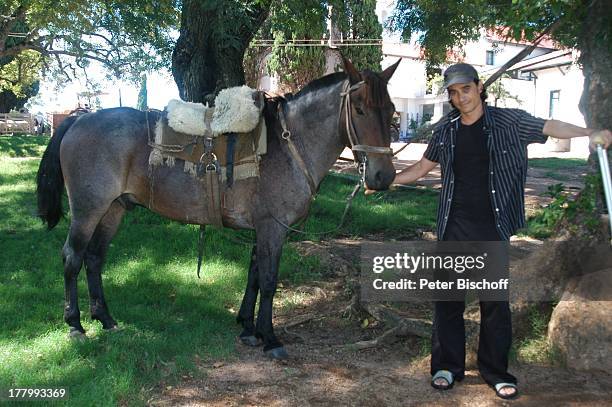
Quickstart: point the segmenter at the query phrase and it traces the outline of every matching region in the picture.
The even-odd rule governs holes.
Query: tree
[[[413,33],[418,33],[419,41],[424,48],[426,57],[430,63],[435,64],[445,61],[447,53],[469,41],[478,39],[482,28],[499,31],[502,26],[506,35],[517,40],[524,39],[531,40],[553,22],[559,20],[559,25],[552,35],[554,39],[563,45],[577,48],[581,53],[579,61],[582,65],[585,78],[584,92],[581,101],[581,109],[590,128],[611,128],[612,98],[609,97],[612,91],[612,18],[604,0],[582,1],[572,1],[556,0],[545,2],[534,0],[514,0],[510,2],[503,2],[495,0],[484,0],[433,2],[425,0],[399,0],[394,14],[389,23],[390,28],[402,31],[403,39],[409,39]]]
[[[172,71],[182,99],[199,102],[212,99],[217,91],[226,87],[245,84],[245,67],[250,77],[249,83],[262,72],[260,60],[267,57],[267,71],[280,77],[287,90],[294,90],[325,72],[324,47],[286,46],[286,43],[298,39],[321,41],[327,33],[328,4],[332,6],[333,18],[344,31],[346,38],[380,38],[382,29],[375,16],[375,1],[341,0],[320,1],[316,0],[281,0],[274,2],[267,0],[244,1],[234,0],[211,1],[185,0],[182,7],[180,36],[173,54]],[[371,47],[369,52],[351,48],[360,65],[380,70],[381,47]],[[256,47],[248,47],[253,38],[271,42],[270,51]]]
[[[170,31],[178,26],[178,0],[157,0],[153,1],[135,0],[121,1],[117,0],[103,1],[78,0],[64,1],[40,0],[5,0],[0,3],[0,69],[25,54],[36,56],[43,71],[57,79],[71,80],[78,75],[87,75],[87,69],[91,61],[102,63],[108,70],[109,76],[118,77],[138,78],[142,71],[166,66],[173,44]],[[32,67],[32,72],[40,72]]]
[[[510,92],[503,83],[502,80],[504,77],[508,77],[510,76],[504,73],[499,79],[492,83],[487,87],[487,94],[493,97],[494,101],[494,106],[497,107],[500,100],[506,100],[511,99],[515,101],[520,104],[521,100],[518,96]],[[483,77],[481,81],[486,82],[488,77]]]
[[[40,80],[40,71],[41,65],[39,56],[34,52],[28,50],[14,57],[4,57],[4,64],[0,64],[0,112],[7,112],[13,109],[17,110],[23,107],[30,97],[34,96],[38,93]]]
[[[148,109],[147,83],[147,79],[146,75],[142,75],[140,83],[140,87],[138,95],[137,105],[137,109],[144,111]]]
[[[382,38],[383,27],[379,22],[376,13],[376,0],[350,0],[343,2],[345,6],[344,14],[347,18],[339,20],[347,25],[341,25],[341,29],[344,34],[344,37],[359,40],[377,40]],[[347,46],[343,51],[343,55],[359,65],[360,69],[370,69],[375,71],[379,71],[381,67],[382,55],[382,50],[380,45],[365,45],[363,46]]]
[[[382,55],[380,44],[349,46],[340,43],[341,38],[358,44],[360,40],[381,39],[382,29],[375,12],[376,0],[350,0],[321,2],[314,0],[303,1],[293,0],[285,0],[274,4],[269,17],[255,38],[259,43],[266,42],[270,43],[269,48],[261,51],[259,46],[250,46],[245,63],[252,75],[249,79],[252,84],[261,71],[259,64],[264,62],[267,73],[278,77],[284,91],[296,91],[312,80],[323,75],[325,71],[329,49],[322,45],[321,41],[329,39],[328,18],[332,21],[333,42],[342,48],[342,54],[364,69],[380,70]]]
[[[478,39],[481,29],[498,30],[504,26],[504,33],[516,40],[523,39],[531,40],[553,22],[559,21],[556,30],[551,34],[554,40],[563,45],[577,48],[580,52],[579,62],[582,66],[584,77],[584,89],[579,105],[589,128],[612,128],[612,14],[609,9],[609,2],[602,0],[582,0],[576,1],[554,0],[544,2],[536,0],[515,0],[511,1],[483,0],[433,2],[428,0],[398,0],[396,10],[390,22],[390,27],[401,30],[405,39],[416,33],[429,61],[435,64],[444,61],[448,52],[470,40]],[[607,229],[600,216],[603,210],[601,180],[597,178],[595,161],[591,159],[593,175],[587,177],[586,186],[577,199],[569,205],[552,241],[556,243],[540,250],[521,264],[520,269],[529,275],[538,275],[538,279],[550,281],[551,286],[560,287],[581,268],[580,262],[585,253],[592,252],[598,245],[608,245]]]
[[[172,72],[182,100],[197,102],[211,101],[217,91],[227,87],[245,84],[244,70],[242,64],[245,51],[254,35],[268,16],[272,0],[183,0],[180,24],[180,34],[172,55]]]

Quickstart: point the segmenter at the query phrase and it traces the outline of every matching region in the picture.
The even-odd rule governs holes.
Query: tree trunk
[[[584,1],[587,12],[581,34],[578,39],[578,46],[581,52],[580,59],[583,68],[584,84],[579,106],[584,117],[587,127],[595,129],[612,129],[612,16],[609,12],[608,3],[602,0]],[[605,206],[605,201],[602,188],[600,191],[596,196],[595,206],[598,214],[602,214]],[[589,162],[593,174],[600,174],[599,165],[595,152],[591,156]]]
[[[199,0],[185,0],[183,3],[180,35],[175,47],[172,58],[172,72],[182,100],[201,103],[213,100],[216,93],[223,88],[245,84],[243,64],[244,53],[254,35],[268,16],[271,0],[263,1],[254,6],[238,10],[239,5],[228,1],[220,2],[215,6]],[[239,21],[232,17],[240,15]]]
[[[538,275],[538,283],[549,293],[541,298],[560,297],[569,285],[582,274],[599,269],[583,266],[587,258],[605,258],[609,245],[610,233],[607,219],[603,216],[605,205],[601,180],[593,177],[587,177],[585,189],[581,192],[574,203],[576,207],[575,211],[568,211],[558,224],[556,232],[543,248],[522,261],[516,268],[526,275]],[[585,21],[578,42],[584,77],[584,87],[579,106],[588,128],[598,129],[612,128],[612,42],[612,17],[605,6],[606,2],[602,0],[584,1],[587,8]],[[530,324],[527,312],[531,303],[518,301],[513,304],[513,328],[521,330]],[[593,175],[600,173],[598,160],[596,154],[591,154],[589,161],[589,172]]]
[[[587,126],[593,128],[612,128],[612,16],[609,11],[607,2],[601,0],[585,1],[587,9],[587,14],[581,35],[578,39],[578,46],[581,52],[580,61],[583,67],[584,81],[584,88],[580,103],[580,109],[585,118]]]

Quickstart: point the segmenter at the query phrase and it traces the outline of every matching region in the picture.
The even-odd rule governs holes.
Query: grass
[[[573,158],[561,158],[552,157],[548,158],[533,158],[529,159],[529,167],[548,169],[554,170],[557,169],[567,169],[578,168],[583,167],[587,165],[587,160],[583,159]]]
[[[36,217],[35,176],[41,154],[49,138],[29,136],[1,136],[0,142],[0,297],[0,390],[12,387],[65,387],[70,395],[67,405],[144,405],[152,394],[165,386],[178,382],[183,375],[197,372],[197,361],[234,357],[234,336],[240,333],[232,310],[238,309],[244,288],[251,247],[233,242],[236,237],[252,238],[252,232],[211,231],[206,237],[205,262],[201,280],[196,277],[197,227],[173,222],[139,207],[126,215],[109,251],[103,279],[110,310],[123,329],[115,333],[104,332],[99,324],[89,319],[87,290],[83,271],[79,277],[79,298],[83,324],[91,339],[81,343],[66,340],[67,327],[62,320],[63,298],[63,278],[60,251],[68,231],[68,222],[64,221],[48,233]],[[324,237],[360,235],[385,232],[388,237],[410,236],[418,228],[431,230],[434,226],[437,194],[426,191],[402,191],[357,197],[345,225],[337,232]],[[324,181],[304,229],[312,234],[335,228],[344,209],[345,197],[353,187],[348,181],[331,176]],[[321,273],[318,258],[303,257],[286,245],[281,263],[280,277],[283,282],[293,284],[319,277]],[[290,239],[323,238],[315,235],[294,236]],[[299,298],[287,299],[285,306],[292,307]]]
[[[530,330],[526,337],[516,344],[512,352],[514,359],[520,362],[530,364],[551,365],[560,363],[559,355],[551,345],[547,338],[547,333],[550,316],[550,312],[546,313],[534,306],[529,310],[528,317],[530,326]]]

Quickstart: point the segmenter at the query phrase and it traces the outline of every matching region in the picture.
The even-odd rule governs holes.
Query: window
[[[492,50],[487,50],[486,53],[486,65],[492,65],[496,64],[494,62],[495,52]]]
[[[552,90],[551,92],[550,90],[549,109],[549,118],[555,118],[557,114],[558,116],[559,111],[560,95],[560,90]]]

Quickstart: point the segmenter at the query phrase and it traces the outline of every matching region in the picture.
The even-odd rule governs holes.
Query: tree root
[[[404,337],[410,336],[429,337],[431,334],[431,322],[426,320],[409,318],[401,318],[397,325],[383,333],[381,336],[372,340],[358,342],[352,345],[359,350],[367,349],[375,347],[389,345]]]

